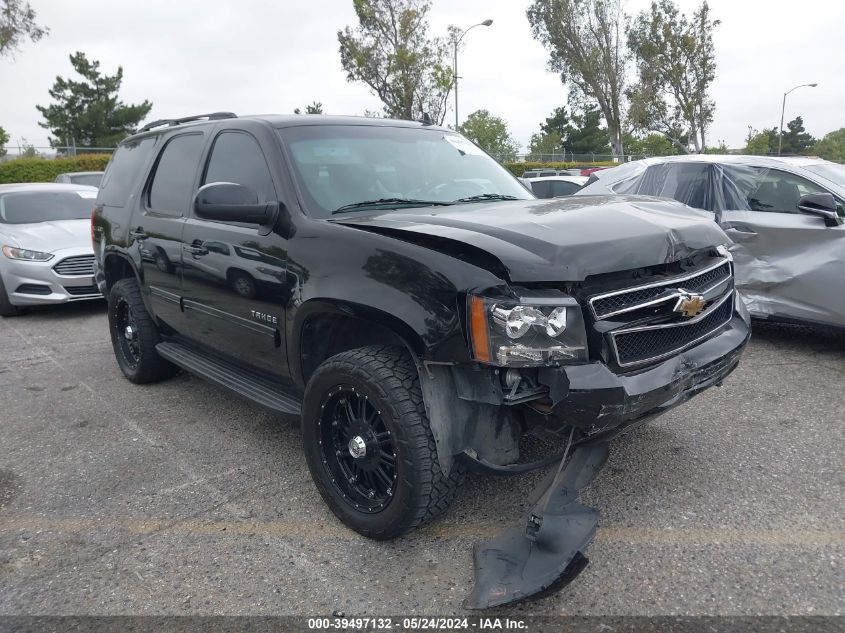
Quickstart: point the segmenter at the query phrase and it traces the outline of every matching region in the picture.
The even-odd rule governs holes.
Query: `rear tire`
[[[155,348],[160,340],[159,330],[144,305],[138,285],[135,279],[128,278],[117,281],[111,288],[108,298],[108,317],[111,339],[118,365],[125,376],[134,383],[142,384],[164,380],[176,374],[178,370],[176,366],[159,356]]]
[[[16,305],[11,304],[5,287],[1,277],[0,279],[0,316],[8,318],[20,315],[24,311]]]
[[[423,400],[416,367],[407,350],[396,347],[377,345],[344,352],[329,359],[319,366],[309,381],[303,402],[302,435],[307,463],[318,490],[333,513],[347,526],[367,537],[382,540],[395,538],[444,513],[455,497],[464,480],[464,468],[455,462],[448,477],[442,472]]]

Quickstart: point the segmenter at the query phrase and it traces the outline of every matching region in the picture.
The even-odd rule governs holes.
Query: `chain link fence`
[[[565,153],[543,154],[537,153],[517,154],[514,160],[514,156],[500,156],[496,157],[500,162],[535,163],[585,163],[612,162],[623,163],[642,159],[648,157],[644,155],[629,154],[617,156],[610,154],[586,153],[577,153],[563,152]]]

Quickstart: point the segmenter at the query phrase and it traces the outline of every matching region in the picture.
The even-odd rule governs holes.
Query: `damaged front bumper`
[[[590,437],[611,436],[628,428],[632,425],[653,418],[678,405],[711,386],[718,384],[737,367],[743,349],[750,337],[750,324],[745,314],[736,313],[721,333],[700,344],[648,369],[629,375],[616,374],[602,363],[540,369],[538,378],[540,383],[548,387],[552,403],[551,414],[566,424],[574,426]]]
[[[486,542],[476,544],[474,550],[474,586],[464,605],[471,609],[484,609],[517,601],[561,587],[573,580],[587,565],[586,548],[593,539],[599,519],[597,511],[577,503],[578,493],[594,479],[607,460],[609,439],[635,424],[652,418],[685,401],[705,389],[722,381],[737,366],[742,351],[751,334],[747,315],[739,311],[722,332],[706,341],[652,368],[633,375],[616,375],[601,363],[541,370],[539,380],[549,388],[553,415],[570,425],[570,440],[557,471],[549,473],[533,493],[531,509],[519,523]],[[576,427],[586,436],[574,449],[571,459],[567,459]]]

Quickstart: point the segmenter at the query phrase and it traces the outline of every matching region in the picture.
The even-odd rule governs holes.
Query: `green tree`
[[[29,3],[18,0],[1,0],[0,5],[0,57],[13,54],[20,46],[23,40],[29,38],[32,42],[36,42],[49,33],[49,28],[37,25],[35,21],[36,15]]]
[[[562,106],[557,108],[553,111],[551,116],[546,118],[544,122],[540,124],[541,131],[546,134],[556,133],[562,139],[566,139],[573,129],[571,123],[569,115],[565,107]]]
[[[729,149],[726,144],[724,140],[720,140],[716,146],[712,147],[706,147],[703,152],[705,154],[723,155],[729,153]]]
[[[653,156],[664,156],[677,155],[679,151],[675,144],[663,134],[653,132],[643,136],[631,136],[629,140],[626,140],[626,151],[630,154],[636,155]]]
[[[783,132],[781,153],[787,155],[805,155],[819,142],[806,131],[803,125],[803,120],[800,116],[787,123],[787,130]]]
[[[305,110],[305,114],[323,114],[323,103],[315,101],[310,105],[306,105]],[[295,114],[303,114],[299,107],[293,110]]]
[[[19,158],[33,158],[41,156],[33,145],[26,140],[28,139],[21,137],[20,142],[21,149],[19,154]]]
[[[543,155],[565,154],[566,150],[563,141],[557,132],[552,131],[550,132],[542,132],[533,134],[529,143],[529,153],[533,155],[538,155],[537,158]]]
[[[776,128],[766,129],[761,132],[749,126],[749,131],[746,140],[746,144],[743,150],[743,154],[756,155],[768,155],[777,152],[778,132]]]
[[[431,6],[428,0],[352,0],[359,24],[354,30],[348,26],[338,33],[342,68],[347,72],[347,81],[365,83],[384,104],[386,116],[410,120],[421,120],[427,113],[435,123],[442,124],[446,114],[446,103],[453,84],[453,74],[448,62],[448,46],[442,38],[429,38],[427,16]]]
[[[49,92],[55,103],[48,106],[35,106],[45,119],[38,125],[49,130],[53,137],[49,139],[52,146],[71,144],[93,147],[113,147],[126,136],[134,132],[139,122],[144,119],[152,107],[152,103],[146,100],[140,104],[126,105],[118,99],[118,94],[123,77],[123,69],[119,66],[116,75],[109,76],[101,74],[99,61],[89,61],[83,52],[77,52],[69,57],[74,70],[84,79],[79,81],[58,77]]]
[[[834,161],[845,162],[845,127],[829,133],[816,143],[814,153],[824,159]]]
[[[574,127],[570,133],[567,144],[569,151],[574,154],[600,154],[607,155],[611,154],[611,138],[607,128],[602,127],[602,114],[597,106],[587,106],[583,113],[573,116]]]
[[[614,155],[624,154],[623,131],[623,103],[629,58],[624,39],[627,17],[622,10],[621,0],[535,0],[526,11],[534,38],[543,44],[550,54],[549,69],[560,73],[562,82],[570,85],[570,100],[574,103],[596,102],[604,118]]]
[[[4,128],[0,127],[0,157],[6,156],[7,152],[5,145],[10,139],[9,135]]]
[[[561,106],[555,109],[550,116],[540,123],[540,132],[533,134],[529,143],[529,153],[542,155],[565,154],[568,150],[568,140],[573,129],[566,107]]]
[[[709,5],[705,0],[689,19],[680,12],[673,0],[657,0],[652,3],[650,10],[641,12],[628,31],[628,45],[636,60],[640,80],[627,92],[630,100],[630,121],[636,130],[661,132],[679,146],[681,133],[686,132],[696,152],[702,152],[706,146],[706,133],[714,118],[715,104],[708,93],[716,71],[713,31],[721,22],[711,18]]]
[[[520,146],[511,136],[504,120],[498,117],[492,116],[488,110],[479,110],[469,115],[463,124],[459,126],[459,131],[501,162],[514,161]]]

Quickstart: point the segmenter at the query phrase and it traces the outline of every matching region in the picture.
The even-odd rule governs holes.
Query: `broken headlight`
[[[518,301],[500,300],[470,295],[468,308],[470,336],[474,358],[479,361],[502,366],[544,366],[587,361],[586,335],[581,308],[574,299],[567,297],[552,297],[522,298]]]

